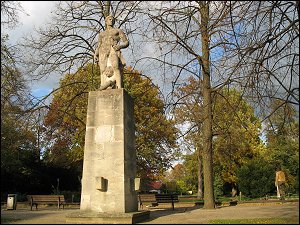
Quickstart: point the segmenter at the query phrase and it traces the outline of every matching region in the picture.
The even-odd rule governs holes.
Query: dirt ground
[[[228,206],[224,205],[216,208],[217,209],[204,209],[199,206],[195,206],[190,204],[180,204],[182,203],[175,204],[175,209],[174,212],[169,204],[162,204],[158,207],[147,208],[146,210],[150,210],[150,219],[139,223],[140,224],[207,224],[210,220],[219,219],[242,219],[265,218],[289,218],[292,224],[299,224],[299,202],[277,202],[269,204],[267,203],[239,204],[236,206]],[[37,210],[30,211],[30,206],[17,208],[17,210],[6,210],[4,207],[1,211],[1,224],[66,224],[66,215],[76,212],[79,212],[79,206],[67,207],[63,210],[57,210],[54,206],[46,207],[42,207]]]

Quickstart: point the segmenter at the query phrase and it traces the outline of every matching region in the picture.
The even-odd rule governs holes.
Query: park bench
[[[176,194],[155,194],[155,196],[158,204],[159,203],[170,203],[172,204],[172,208],[174,211],[174,204],[175,202],[179,202],[178,195]]]
[[[229,202],[230,206],[236,206],[238,203],[238,201],[236,200],[232,200]]]
[[[32,210],[33,205],[35,205],[37,211],[37,207],[39,203],[42,203],[47,204],[45,203],[52,204],[57,204],[59,210],[61,205],[63,206],[63,210],[64,208],[65,200],[64,195],[27,195],[27,198],[30,203],[31,209]]]
[[[156,206],[160,203],[170,203],[172,204],[172,208],[174,211],[174,204],[175,202],[179,202],[178,195],[174,194],[139,194],[139,198],[140,206],[143,207],[144,203],[151,203],[152,206]]]
[[[156,199],[155,194],[139,194],[138,196],[140,207],[143,208],[143,205],[146,203],[151,204],[151,206],[157,206],[158,204]]]

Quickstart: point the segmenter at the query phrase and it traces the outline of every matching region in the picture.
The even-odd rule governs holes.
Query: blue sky
[[[38,28],[46,25],[51,19],[52,13],[55,9],[55,1],[20,1],[25,13],[19,13],[19,20],[20,22],[17,27],[11,30],[5,30],[5,33],[9,33],[9,42],[13,45],[21,42],[22,38],[34,32],[34,28]],[[61,77],[57,74],[50,74],[46,79],[30,82],[29,84],[32,94],[37,97],[41,97],[46,95],[59,86],[59,81]],[[139,50],[141,53],[148,54],[152,56],[158,53],[152,47],[146,44],[142,46],[141,45]],[[130,48],[129,48],[123,53],[128,65],[134,65],[135,60],[132,56]],[[153,77],[154,83],[160,83],[161,89],[163,86],[156,76]],[[140,63],[137,69],[140,70],[148,66]],[[142,70],[145,72],[150,68]],[[146,74],[154,74],[149,72]],[[148,63],[148,60],[144,61]]]
[[[8,33],[9,37],[9,43],[13,45],[17,45],[18,43],[22,41],[22,37],[26,37],[26,35],[31,34],[36,26],[36,28],[44,24],[49,20],[51,16],[51,12],[54,8],[55,2],[51,1],[20,1],[25,13],[19,12],[19,24],[14,29],[8,30],[4,30],[5,33]],[[31,94],[38,98],[42,97],[50,93],[54,88],[58,86],[58,78],[54,76],[49,76],[47,79],[31,82],[29,84],[31,90]]]

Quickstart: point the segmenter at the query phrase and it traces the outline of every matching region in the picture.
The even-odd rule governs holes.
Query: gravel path
[[[299,202],[285,202],[278,204],[239,204],[236,206],[224,206],[209,210],[197,207],[193,207],[186,205],[175,204],[175,209],[174,211],[167,205],[157,208],[151,208],[150,219],[138,224],[207,224],[210,220],[217,219],[242,219],[265,218],[290,218],[291,223],[299,224]],[[72,209],[58,210],[52,207],[48,207],[46,208],[42,208],[37,211],[31,211],[26,208],[14,210],[7,210],[5,209],[1,210],[1,224],[66,224],[66,215],[70,213],[79,212],[79,209]]]
[[[187,209],[184,213],[184,210],[182,211],[171,213],[173,212],[166,213],[162,211],[150,214],[150,220],[142,223],[141,224],[201,224],[208,224],[210,220],[217,219],[242,219],[265,218],[290,218],[292,223],[299,224],[299,203],[282,203],[284,204],[260,205],[246,205],[228,206],[220,207],[216,209],[207,210],[203,209]]]

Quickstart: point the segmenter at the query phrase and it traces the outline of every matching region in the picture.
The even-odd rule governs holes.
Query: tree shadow
[[[148,207],[148,209],[145,209],[150,211],[150,218],[142,222],[150,222],[156,219],[161,217],[166,216],[177,214],[190,212],[194,210],[203,208],[203,205],[180,205],[176,206],[176,203],[173,211],[172,207],[168,207],[168,205],[165,205],[161,206],[161,205],[154,207]],[[142,209],[140,210],[146,210],[144,209],[146,208]]]
[[[50,222],[52,223],[61,224],[65,223],[65,214],[69,213],[70,212],[75,210],[73,209],[68,209],[68,208],[63,210],[61,209],[59,210],[54,207],[45,207],[38,210],[32,210],[24,208],[23,209],[11,210],[6,210],[2,209],[1,212],[1,224],[20,223],[26,224],[24,223],[46,224]]]

